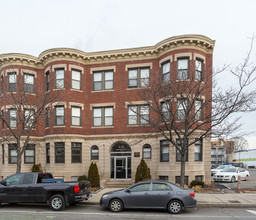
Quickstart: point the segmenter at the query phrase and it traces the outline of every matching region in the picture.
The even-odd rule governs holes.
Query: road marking
[[[11,213],[15,215],[17,213],[29,215],[27,214],[37,214],[38,216],[43,215],[47,215],[48,218],[50,218],[63,215],[74,215],[72,216],[79,215],[84,215],[91,216],[89,215],[96,216],[103,216],[113,218],[111,217],[120,218],[138,219],[138,216],[140,216],[140,213],[128,213],[130,214],[124,213],[107,213],[87,212],[89,213],[83,212],[68,212],[62,211],[57,213],[54,211],[45,212],[37,211],[13,211],[5,210],[2,212],[1,210],[1,216],[7,213]],[[180,215],[174,215],[166,213],[159,214],[145,214],[144,212],[143,216],[143,220],[145,218],[162,219],[166,219],[167,215],[170,218],[174,217],[178,219],[189,219],[187,218],[199,220],[200,219],[206,219],[210,218],[210,219],[214,218],[229,219],[231,217],[239,219],[250,219],[253,217],[251,216],[241,216],[221,215],[196,215],[192,214]],[[249,210],[245,210],[251,213],[256,214],[256,211]]]
[[[246,210],[246,211],[251,213],[255,215],[256,215],[256,211],[252,210]]]

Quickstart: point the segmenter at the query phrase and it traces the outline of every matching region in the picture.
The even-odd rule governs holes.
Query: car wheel
[[[114,199],[110,201],[109,206],[110,210],[113,212],[121,212],[123,209],[123,204],[121,200],[117,199]]]
[[[249,174],[248,176],[247,174],[245,179],[243,180],[247,181],[247,179],[246,178],[249,178]]]
[[[235,176],[232,176],[231,181],[233,184],[235,181]]]
[[[172,214],[177,214],[181,212],[183,208],[182,204],[181,202],[177,200],[172,200],[174,201],[170,201],[168,205],[168,211]]]
[[[57,195],[53,195],[50,199],[50,201],[49,206],[55,211],[59,211],[64,209],[65,207],[65,201],[64,197],[60,194],[55,194]]]

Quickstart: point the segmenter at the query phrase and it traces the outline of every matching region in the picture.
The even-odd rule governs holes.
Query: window
[[[142,125],[149,124],[149,106],[147,105],[136,105],[134,106],[129,106],[128,109],[128,124],[131,125]]]
[[[150,183],[143,183],[145,184],[140,184],[135,186],[131,188],[130,189],[131,192],[138,192],[145,191],[149,191]]]
[[[17,77],[15,72],[11,73],[8,73],[8,92],[16,92],[17,81]]]
[[[2,124],[2,129],[4,129],[4,110],[1,110],[1,114]]]
[[[27,164],[34,164],[35,162],[35,145],[33,144],[28,144],[26,147],[24,154],[24,163]]]
[[[203,181],[203,175],[197,175],[196,177],[195,175],[195,180],[198,181],[204,182]]]
[[[34,93],[34,75],[24,73],[24,92],[27,93]]]
[[[170,121],[170,106],[168,102],[163,102],[161,103],[162,113],[163,121],[167,122]]]
[[[65,143],[63,142],[56,142],[55,145],[55,163],[65,163]]]
[[[94,91],[105,90],[109,90],[113,89],[113,71],[111,70],[109,70],[107,71],[93,72],[93,89]]]
[[[9,109],[9,124],[10,128],[17,128],[17,110],[15,109]]]
[[[22,184],[33,184],[33,182],[34,174],[32,173],[25,173],[22,179],[21,185]]]
[[[58,89],[63,89],[64,87],[64,69],[55,69],[55,88]]]
[[[160,162],[169,162],[169,141],[165,140],[161,141],[160,142]]]
[[[195,100],[195,119],[199,121],[202,121],[203,119],[203,112],[202,108],[203,104],[202,106],[202,101],[200,100]]]
[[[186,99],[178,99],[177,108],[177,120],[185,120],[186,116],[186,112],[188,108],[188,100]]]
[[[46,143],[46,163],[50,163],[50,143]]]
[[[74,89],[81,90],[81,72],[77,70],[73,70],[73,68],[71,72],[72,78],[72,83],[71,88]]]
[[[167,181],[168,182],[169,181],[169,177],[167,176],[159,176],[159,180]]]
[[[143,159],[151,159],[151,146],[149,144],[145,144],[143,147]]]
[[[9,185],[16,185],[20,184],[21,178],[21,174],[17,174],[13,175],[7,178],[6,180],[6,184]]]
[[[72,153],[72,163],[82,163],[82,143],[73,143],[75,142],[71,143]]]
[[[46,79],[45,83],[46,81],[45,87],[46,91],[49,91],[50,87],[50,77],[49,72],[48,70],[45,74],[45,81]]]
[[[4,144],[2,144],[2,164],[6,163],[5,162],[5,151]]]
[[[175,176],[175,184],[180,184],[180,176]],[[184,180],[185,185],[188,185],[188,176],[186,176],[185,175]]]
[[[56,126],[60,126],[65,124],[64,110],[64,106],[56,106],[55,109],[55,124]]]
[[[129,69],[128,72],[128,87],[131,88],[144,87],[149,86],[149,82],[150,70],[149,68],[138,68],[134,69]]]
[[[102,107],[100,108],[93,108],[93,126],[113,126],[113,107]]]
[[[196,68],[195,75],[195,79],[199,81],[202,81],[203,79],[203,70],[204,66],[203,64],[203,60],[199,59],[196,59],[195,64],[195,70]]]
[[[91,147],[91,160],[99,160],[99,150],[98,146],[95,145]]]
[[[163,63],[161,67],[162,72],[162,76],[163,82],[169,82],[170,80],[170,61]]]
[[[195,144],[194,153],[194,160],[197,161],[202,161],[202,139],[198,139]]]
[[[26,128],[32,128],[34,125],[35,115],[35,111],[32,109],[25,109],[24,113],[25,125]]]
[[[3,95],[4,91],[4,78],[2,73],[1,78],[1,92]]]
[[[81,109],[80,107],[76,107],[72,106],[71,109],[71,119],[72,117],[71,121],[71,125],[76,126],[81,126]]]
[[[180,80],[185,80],[189,78],[189,58],[179,58],[178,61],[178,70],[177,79]]]
[[[181,154],[179,150],[182,150],[183,146],[184,148],[183,144],[184,140],[183,139],[179,140],[181,139],[177,139],[176,142],[177,146],[176,147],[176,159],[177,163],[179,161],[181,161]],[[188,148],[185,153],[185,160],[187,163],[188,159]]]
[[[45,110],[45,125],[46,127],[50,127],[50,109],[48,106]]]
[[[16,164],[17,162],[18,157],[17,156],[17,144],[9,144],[8,147],[9,154],[9,158],[8,158],[9,160],[9,164]]]
[[[153,191],[168,191],[172,190],[171,187],[170,188],[167,184],[159,183],[153,183],[152,190]]]

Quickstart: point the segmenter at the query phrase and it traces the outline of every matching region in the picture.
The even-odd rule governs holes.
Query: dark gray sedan
[[[197,202],[195,198],[194,199],[195,194],[193,190],[187,190],[183,188],[177,186],[169,182],[159,181],[146,181],[137,183],[125,189],[111,192],[102,195],[100,202],[100,206],[109,208],[112,212],[119,212],[126,208],[137,208],[160,209],[168,209],[169,212],[173,214],[177,214],[181,212],[185,208],[191,208],[195,207]]]

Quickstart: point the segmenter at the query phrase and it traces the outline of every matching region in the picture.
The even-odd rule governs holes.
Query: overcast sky
[[[225,64],[231,64],[236,65],[245,57],[250,45],[250,39],[255,32],[256,35],[256,0],[250,0],[153,0],[40,0],[0,0],[0,54],[9,53],[22,53],[37,56],[45,50],[53,48],[62,47],[75,48],[87,52],[129,48],[147,46],[151,46],[167,38],[178,35],[189,34],[201,34],[216,40],[214,55],[214,68],[220,67]],[[255,131],[256,118],[255,113],[244,116],[244,129],[247,131]],[[250,147],[256,148],[256,138],[249,138]],[[255,56],[256,50],[253,51]]]

